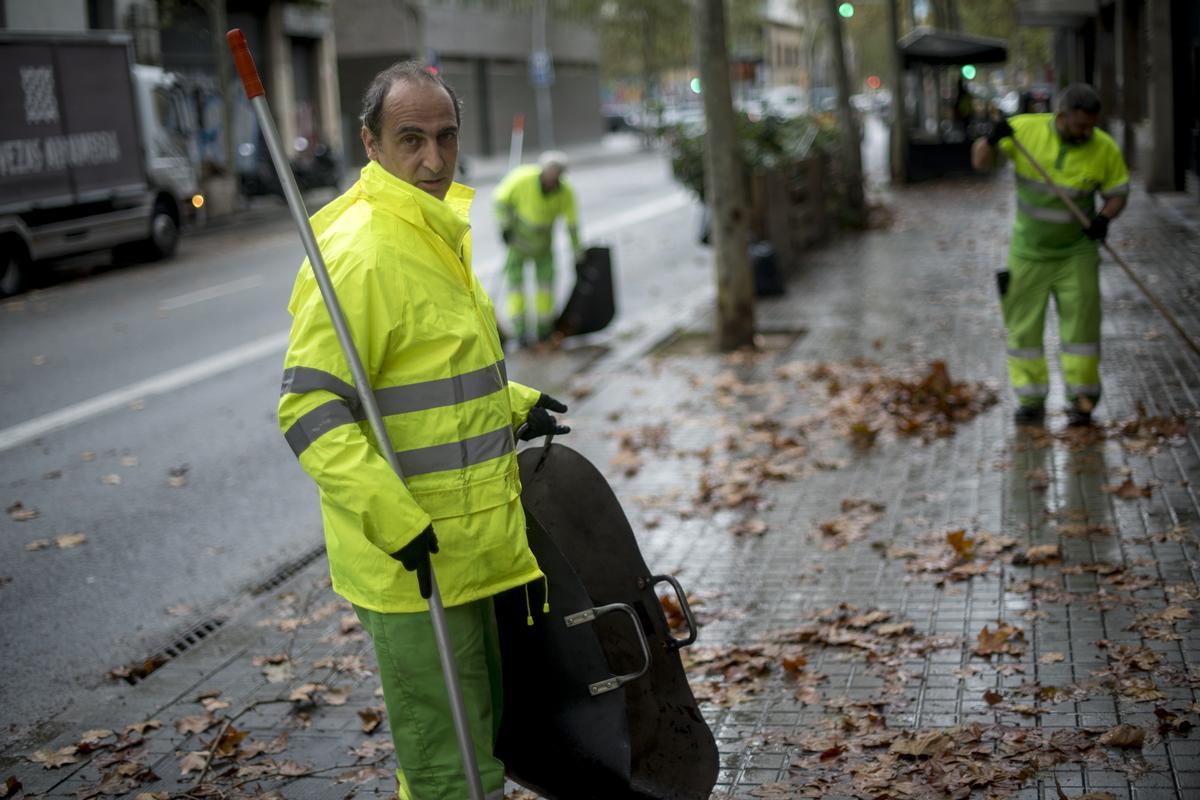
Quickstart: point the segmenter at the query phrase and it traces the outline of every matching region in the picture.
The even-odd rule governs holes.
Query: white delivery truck
[[[90,32],[77,34],[0,32],[0,297],[22,291],[39,261],[116,247],[144,259],[166,258],[175,251],[183,223],[203,204],[192,137],[195,116],[175,75],[156,67],[133,64],[130,37],[118,32]]]

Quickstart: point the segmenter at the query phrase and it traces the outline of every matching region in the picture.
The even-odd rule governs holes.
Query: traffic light
[[[966,64],[961,67],[961,73],[964,78],[968,80],[973,80],[977,74],[976,66],[970,64]]]
[[[879,76],[875,75],[870,75],[866,81],[868,88],[874,90],[878,90],[881,86],[881,80]]]
[[[844,18],[851,18],[854,14],[854,7],[852,3],[848,2],[844,2],[839,5],[838,10],[839,15]]]
[[[691,91],[695,94],[701,94],[701,81],[699,77],[695,77],[691,79],[689,86]]]

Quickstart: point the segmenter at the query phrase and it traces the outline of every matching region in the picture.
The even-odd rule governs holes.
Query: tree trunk
[[[745,199],[744,175],[736,137],[735,117],[733,112],[723,0],[697,0],[696,13],[697,47],[700,57],[701,89],[706,119],[705,176],[706,198],[711,211],[710,233],[716,264],[717,288],[717,315],[715,337],[718,350],[727,351],[753,345],[754,329],[754,295],[748,255],[748,212]]]
[[[900,36],[900,13],[897,7],[898,0],[887,0],[888,11],[892,106],[892,120],[889,139],[891,176],[892,183],[898,186],[907,182],[907,121],[906,117],[904,67],[898,43]]]
[[[838,113],[842,136],[843,180],[845,184],[848,211],[851,224],[858,226],[865,223],[865,204],[861,158],[861,142],[857,126],[850,103],[851,85],[847,63],[837,0],[826,0],[827,13],[829,18],[838,93]]]
[[[213,44],[218,86],[221,93],[221,104],[223,143],[224,175],[236,175],[235,150],[233,124],[235,93],[238,87],[234,87],[231,82],[230,63],[230,51],[225,37],[228,29],[226,9],[226,0],[211,0],[209,8],[210,19],[213,35]]]

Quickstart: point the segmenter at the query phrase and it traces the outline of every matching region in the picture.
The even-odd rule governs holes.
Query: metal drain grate
[[[148,676],[169,662],[200,643],[211,634],[216,632],[225,622],[223,618],[212,617],[198,621],[174,636],[167,644],[152,652],[149,656],[112,671],[110,675],[132,685],[140,683]]]
[[[279,586],[325,554],[325,546],[321,544],[292,561],[285,563],[268,578],[250,589],[250,594],[256,597],[271,591]]]

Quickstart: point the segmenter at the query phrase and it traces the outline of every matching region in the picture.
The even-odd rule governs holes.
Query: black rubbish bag
[[[749,249],[749,255],[753,270],[755,293],[757,297],[778,296],[785,294],[785,287],[779,271],[777,254],[773,246],[769,242],[760,241],[751,245]]]
[[[607,247],[589,247],[576,265],[576,280],[574,288],[555,325],[555,330],[565,337],[596,332],[605,328],[615,316],[614,282],[611,263],[611,250]]]
[[[684,673],[678,650],[695,640],[695,625],[683,591],[672,576],[651,575],[642,557],[631,528],[613,492],[599,471],[579,453],[557,444],[522,451],[519,461],[529,542],[548,581],[505,592],[494,598],[503,658],[504,709],[495,751],[513,780],[552,800],[707,800],[717,779],[718,755],[713,736],[700,713]],[[687,637],[674,637],[654,588],[661,582],[673,587],[690,628]]]

